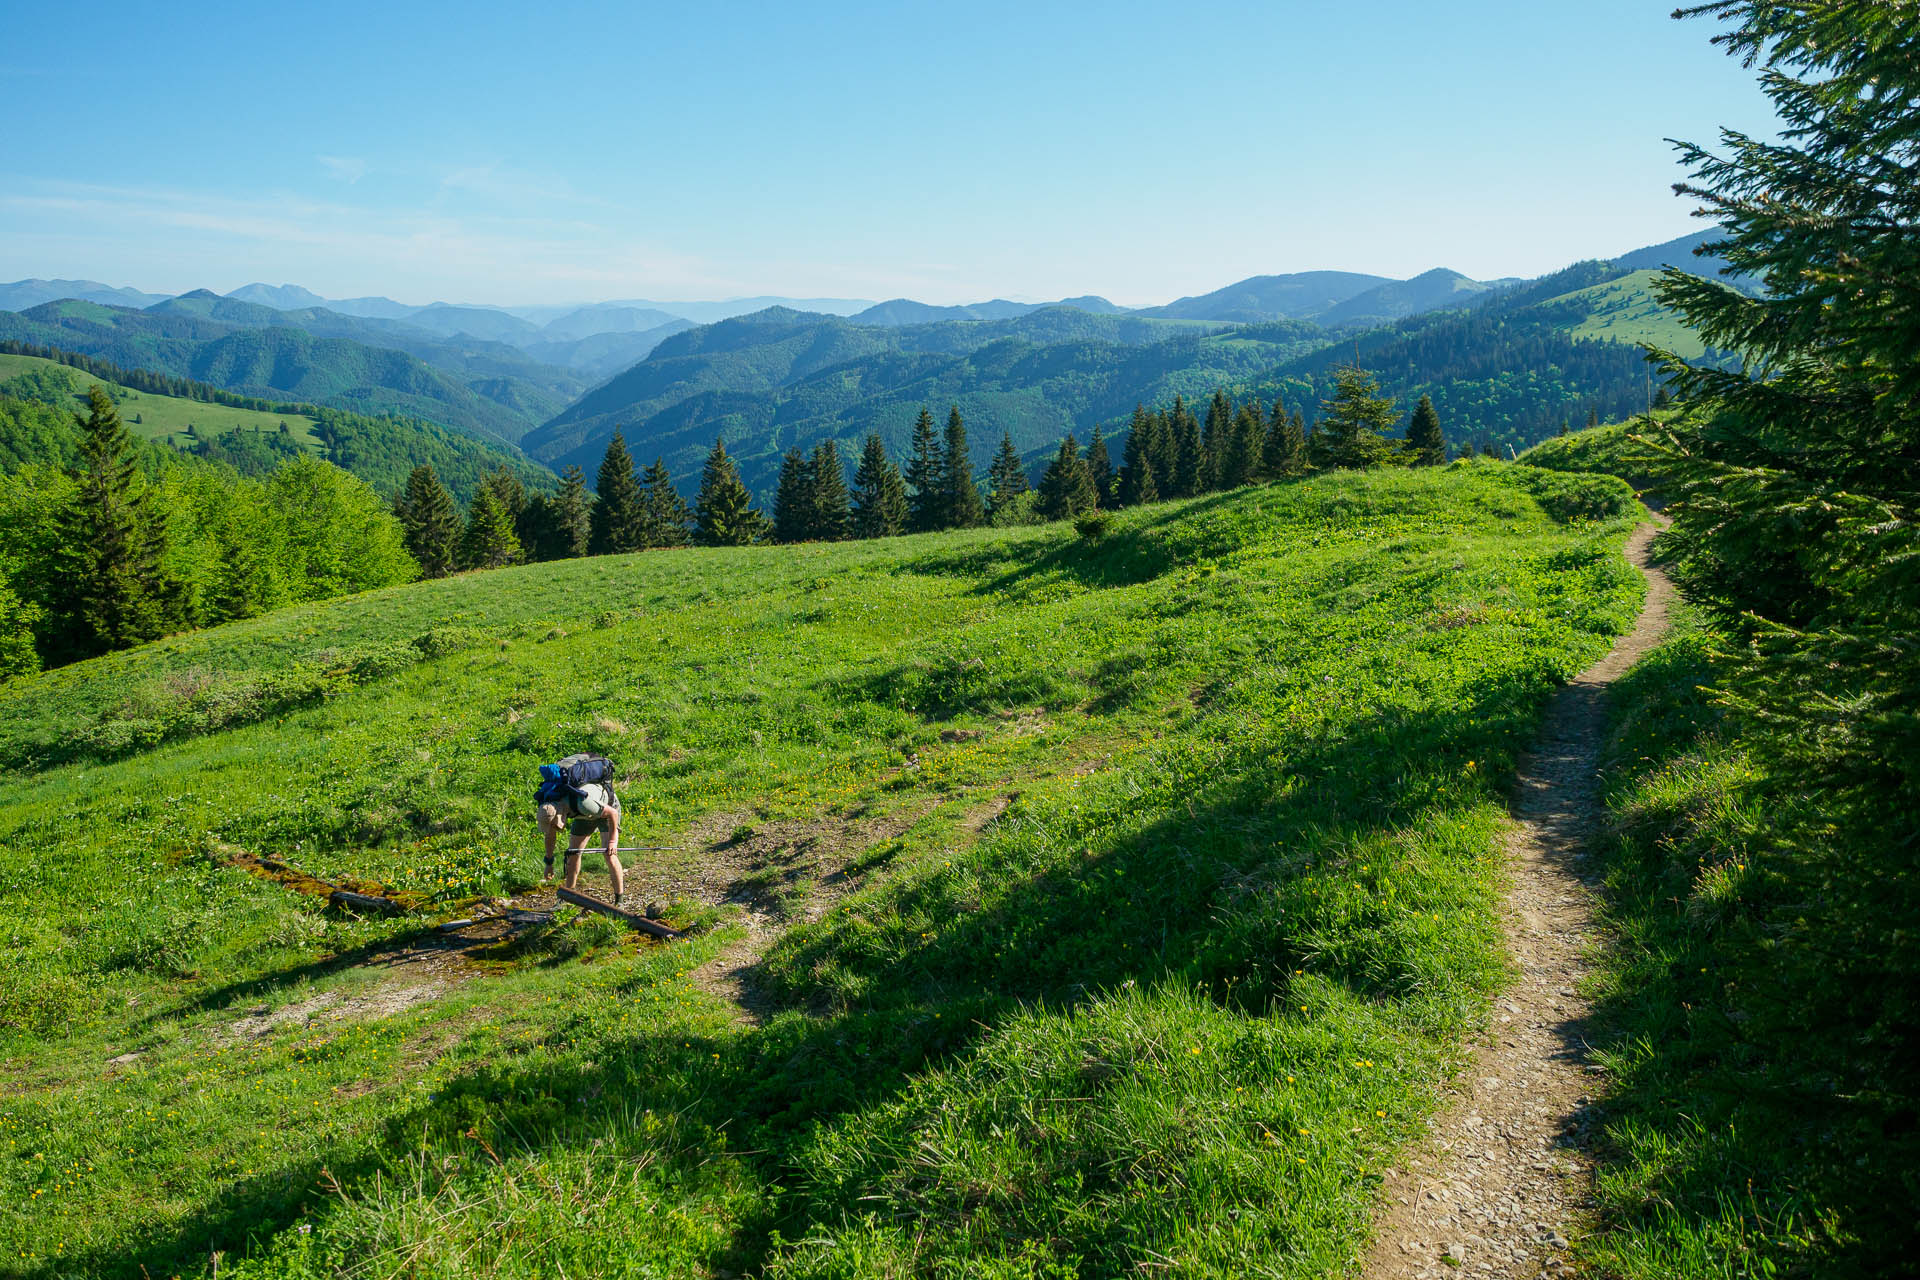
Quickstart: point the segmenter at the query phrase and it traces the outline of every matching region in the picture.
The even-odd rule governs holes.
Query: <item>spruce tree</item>
[[[1097,505],[1104,507],[1112,505],[1114,475],[1109,450],[1099,425],[1095,423],[1084,460],[1097,498]]]
[[[1066,519],[1097,507],[1097,497],[1089,471],[1070,432],[1062,441],[1056,456],[1049,464],[1041,479],[1037,492],[1037,509],[1044,518],[1051,520]]]
[[[1229,426],[1219,464],[1218,483],[1222,489],[1236,488],[1253,483],[1260,469],[1264,442],[1261,417],[1250,403],[1236,410]]]
[[[1289,478],[1303,474],[1308,470],[1306,443],[1302,418],[1298,412],[1288,413],[1282,402],[1276,399],[1267,428],[1263,449],[1263,466],[1268,474],[1277,478]]]
[[[1180,413],[1177,401],[1175,419],[1172,425],[1175,435],[1175,456],[1169,497],[1192,497],[1204,492],[1205,460],[1199,422],[1190,411]]]
[[[461,527],[453,501],[432,467],[424,464],[413,469],[397,504],[397,514],[401,520],[406,548],[420,566],[422,575],[428,578],[442,578],[452,570]]]
[[[1195,493],[1206,492],[1222,487],[1222,473],[1230,443],[1233,420],[1233,408],[1224,390],[1217,390],[1210,401],[1201,438],[1200,463],[1196,473]]]
[[[1157,412],[1151,415],[1150,447],[1147,455],[1162,496],[1176,496],[1180,452],[1176,425],[1186,417],[1184,402],[1177,394],[1171,411]]]
[[[747,546],[764,535],[767,529],[766,517],[752,506],[751,496],[741,479],[736,465],[725,449],[723,440],[717,438],[704,466],[701,487],[695,503],[695,521],[698,540],[706,546]]]
[[[784,455],[776,490],[772,534],[775,541],[783,543],[796,543],[808,540],[812,535],[814,507],[812,472],[801,449],[795,446]]]
[[[867,438],[852,491],[850,521],[853,537],[864,538],[895,536],[905,530],[908,517],[907,497],[904,482],[895,464],[887,457],[882,440],[877,433],[870,433]]]
[[[1411,464],[1417,466],[1443,466],[1447,460],[1447,445],[1438,416],[1429,395],[1422,394],[1411,417],[1406,438]]]
[[[583,473],[578,466],[569,464],[562,473],[560,490],[550,501],[551,523],[551,540],[544,549],[546,559],[576,558],[587,554],[591,528],[589,499]]]
[[[1027,492],[1030,488],[1025,469],[1014,446],[1009,432],[1003,432],[1003,441],[989,470],[990,490],[989,500],[992,512],[1003,513],[1013,499]]]
[[[1118,506],[1134,507],[1159,500],[1157,478],[1154,474],[1150,455],[1152,427],[1143,411],[1137,408],[1132,429],[1123,448],[1123,460],[1116,485]]]
[[[597,498],[591,513],[589,551],[596,555],[626,553],[643,549],[645,545],[641,496],[633,462],[622,433],[616,430],[609,441],[599,469],[596,484]]]
[[[827,438],[817,446],[809,462],[812,505],[809,534],[811,538],[823,541],[843,540],[848,536],[849,514],[849,499],[844,469],[835,439]]]
[[[517,534],[524,516],[529,500],[522,482],[503,465],[487,476],[483,483],[494,491],[495,496]]]
[[[926,532],[944,527],[946,496],[942,487],[946,467],[930,411],[922,406],[913,430],[910,457],[903,478],[909,489],[909,525],[914,532]]]
[[[1600,425],[1600,419],[1597,408],[1590,409],[1585,428],[1589,430],[1596,428]]]
[[[146,487],[139,480],[130,435],[106,393],[96,384],[89,391],[89,414],[76,417],[82,429],[75,494],[58,521],[66,563],[56,595],[51,647],[63,658],[83,657],[152,640],[167,629],[178,588],[163,572],[164,534],[157,540]]]
[[[520,558],[521,549],[506,507],[495,488],[484,483],[474,491],[460,548],[460,564],[465,569],[491,569],[513,563]]]
[[[1391,449],[1383,434],[1395,425],[1394,401],[1380,395],[1377,381],[1358,367],[1343,367],[1336,372],[1336,393],[1322,405],[1325,411],[1318,428],[1326,465],[1335,468],[1365,468],[1378,465],[1388,457]]]
[[[957,405],[951,407],[945,433],[943,488],[945,495],[943,528],[972,528],[984,523],[984,507],[973,475],[966,430],[959,410]]]
[[[683,547],[689,543],[692,513],[674,485],[662,458],[657,456],[642,478],[643,520],[644,546],[661,548]]]

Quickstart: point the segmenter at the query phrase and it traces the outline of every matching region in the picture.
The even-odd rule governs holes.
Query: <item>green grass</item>
[[[1097,543],[1058,525],[829,546],[670,552],[497,571],[292,610],[22,681],[1,708],[12,762],[0,799],[0,1271],[36,1276],[205,1274],[238,1275],[1093,1275],[1165,1266],[1177,1275],[1328,1276],[1358,1257],[1380,1168],[1421,1124],[1504,972],[1496,913],[1504,787],[1552,689],[1631,623],[1642,586],[1618,552],[1628,522],[1572,515],[1627,507],[1620,484],[1483,463],[1433,471],[1330,476],[1120,514]],[[216,837],[326,874],[379,878],[454,910],[467,895],[525,884],[538,867],[527,802],[535,763],[594,748],[621,762],[630,841],[675,846],[652,871],[686,864],[685,832],[804,827],[841,841],[845,896],[791,885],[798,904],[755,979],[771,1016],[753,1026],[694,972],[744,935],[733,908],[677,908],[699,930],[669,947],[558,938],[405,1008],[242,1035],[236,1022],[396,994],[377,962],[420,924],[342,919],[205,856]],[[133,720],[177,726],[160,747],[131,740],[36,773],[34,753]],[[349,672],[290,701],[259,694],[265,676],[299,670]],[[195,719],[216,686],[231,713]]]
[[[29,356],[0,354],[0,384],[22,375],[39,372],[70,380],[75,389],[70,407],[84,412],[87,388],[97,383],[107,388],[117,404],[122,418],[132,432],[146,438],[185,446],[189,424],[204,438],[236,430],[277,433],[283,421],[297,444],[317,451],[321,444],[312,432],[317,423],[305,416],[262,412],[136,390],[71,368],[56,361]]]
[[[1694,360],[1706,352],[1701,339],[1677,315],[1660,304],[1651,289],[1660,272],[1647,269],[1553,299],[1552,303],[1581,302],[1589,312],[1588,318],[1571,330],[1573,337],[1631,344],[1650,344]]]
[[[1523,465],[1570,473],[1595,473],[1619,476],[1642,492],[1658,490],[1664,475],[1660,457],[1631,437],[1647,432],[1646,419],[1638,417],[1627,422],[1609,423],[1548,439],[1521,453],[1517,460]],[[1671,415],[1663,409],[1652,416],[1659,422]]]
[[[1614,837],[1605,851],[1613,935],[1596,987],[1606,1039],[1599,1057],[1610,1073],[1599,1181],[1601,1229],[1585,1244],[1589,1260],[1601,1273],[1636,1280],[1721,1280],[1725,1277],[1882,1276],[1907,1273],[1920,1183],[1920,1134],[1902,1097],[1859,1069],[1874,991],[1833,979],[1830,956],[1845,947],[1825,898],[1846,887],[1807,884],[1794,844],[1835,830],[1746,751],[1710,689],[1726,672],[1725,644],[1693,610],[1682,610],[1672,636],[1617,685],[1605,789]]]

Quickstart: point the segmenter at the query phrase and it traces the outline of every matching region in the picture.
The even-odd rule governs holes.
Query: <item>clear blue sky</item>
[[[1666,136],[1710,140],[1722,124],[1767,132],[1773,118],[1752,77],[1708,44],[1712,23],[1669,19],[1674,0],[1370,0],[1245,3],[650,4],[507,3],[274,5],[15,4],[0,57],[0,279],[79,276],[160,292],[294,281],[326,295],[518,303],[771,294],[959,301],[1099,293],[1133,306],[1205,291],[1249,275],[1334,267],[1403,277],[1439,265],[1480,277],[1528,275],[1693,231]]]

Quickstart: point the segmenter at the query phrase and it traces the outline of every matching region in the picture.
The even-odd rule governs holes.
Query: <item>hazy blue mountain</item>
[[[1099,314],[1122,314],[1125,310],[1103,298],[1092,295],[1053,303],[1023,303],[1000,299],[974,304],[937,306],[901,298],[877,304],[850,317],[854,323],[884,326],[900,326],[933,323],[952,320],[1004,320],[1055,307],[1068,307]]]
[[[285,311],[329,306],[328,301],[301,286],[285,284],[276,287],[260,283],[253,283],[225,294],[230,299],[266,306]]]
[[[166,294],[151,294],[128,288],[109,286],[96,281],[30,278],[0,285],[0,311],[22,311],[50,302],[71,298],[103,304],[139,308],[149,306],[166,298]]]
[[[1497,287],[1444,268],[1438,268],[1405,281],[1393,281],[1372,288],[1312,317],[1315,322],[1327,327],[1370,327],[1433,310],[1465,306]]]
[[[538,326],[502,310],[435,303],[415,311],[403,319],[405,323],[444,337],[460,335],[486,340],[514,343],[537,340],[540,333]]]
[[[404,319],[423,308],[398,302],[383,296],[371,296],[341,300],[331,300],[326,303],[327,308],[341,314],[368,318],[389,319]]]
[[[635,332],[601,332],[573,340],[531,343],[523,349],[527,357],[576,372],[590,381],[598,381],[627,368],[645,357],[665,338],[695,327],[690,321],[674,318],[653,328]]]
[[[1315,271],[1293,274],[1251,277],[1205,295],[1183,298],[1160,307],[1142,310],[1139,315],[1252,323],[1275,319],[1308,319],[1326,312],[1342,303],[1379,286],[1395,282],[1385,277],[1338,271]]]
[[[596,335],[621,333],[628,334],[654,330],[676,321],[692,327],[684,318],[655,308],[628,306],[616,304],[599,304],[573,310],[546,323],[538,331],[537,340],[543,342],[559,342],[588,338]]]

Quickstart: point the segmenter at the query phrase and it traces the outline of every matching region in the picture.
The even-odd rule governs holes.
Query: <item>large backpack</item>
[[[605,757],[582,753],[569,756],[555,763],[538,766],[542,780],[536,792],[536,803],[575,802],[583,796],[582,788],[589,784],[600,784],[609,788],[615,774],[615,765]]]

